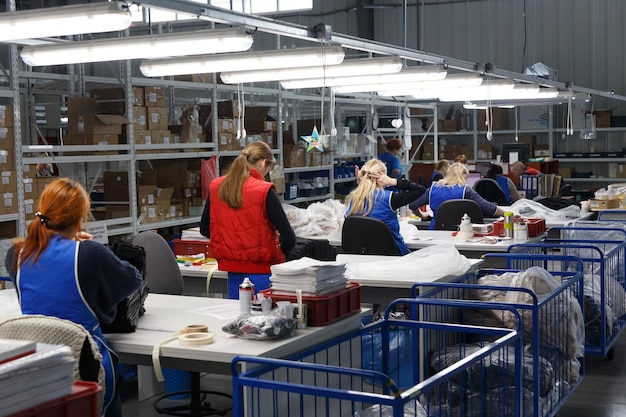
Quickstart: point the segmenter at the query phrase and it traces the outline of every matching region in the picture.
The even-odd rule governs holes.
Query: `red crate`
[[[102,390],[101,386],[94,382],[76,381],[72,386],[72,392],[65,396],[52,400],[13,414],[7,417],[71,417],[75,416],[86,417],[98,417],[99,405],[98,393]]]
[[[521,218],[526,222],[528,226],[528,237],[534,237],[540,235],[546,231],[546,226],[545,219],[539,218]],[[499,236],[504,236],[504,220],[498,220],[493,223],[494,227],[494,235]],[[515,221],[518,221],[519,217],[516,216]]]
[[[177,239],[172,240],[174,247],[174,254],[184,256],[192,255],[196,255],[202,253],[209,258],[213,257],[210,249],[210,245],[208,241],[185,240]]]
[[[345,289],[329,294],[322,296],[303,296],[303,302],[307,307],[307,326],[319,326],[326,325],[354,312],[360,311],[361,305],[361,289],[359,283],[348,283]],[[272,302],[275,306],[276,301],[289,301],[293,303],[297,303],[297,298],[295,294],[286,294],[279,292],[274,292],[271,288],[260,291],[264,296],[272,298]]]

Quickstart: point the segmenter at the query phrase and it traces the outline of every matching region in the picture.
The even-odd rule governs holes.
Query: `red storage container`
[[[210,245],[208,241],[185,240],[177,239],[172,240],[174,247],[174,254],[184,256],[192,255],[196,255],[202,253],[206,256],[204,257],[212,258],[212,254],[210,249]]]
[[[528,226],[528,237],[534,237],[540,235],[546,231],[546,226],[545,219],[539,218],[521,218],[526,222]],[[504,220],[498,220],[493,223],[494,227],[494,235],[499,236],[504,236]],[[516,216],[515,219],[516,223],[518,221],[519,217]]]
[[[71,417],[75,416],[86,417],[98,417],[99,403],[98,393],[102,390],[101,386],[94,382],[76,381],[72,386],[72,392],[65,396],[52,400],[13,414],[7,417]]]
[[[307,326],[319,326],[326,325],[354,312],[360,311],[361,305],[361,298],[360,285],[357,283],[348,283],[345,289],[329,294],[322,296],[303,296],[303,302],[307,307]],[[271,288],[260,291],[264,296],[271,297],[274,305],[278,301],[289,301],[293,303],[297,303],[297,298],[295,294],[286,294],[279,292],[274,292]]]

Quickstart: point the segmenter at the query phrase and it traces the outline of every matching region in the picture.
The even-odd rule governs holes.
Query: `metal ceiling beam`
[[[337,33],[325,33],[321,37],[318,28],[311,28],[288,22],[279,21],[270,18],[237,12],[184,0],[141,0],[137,3],[145,7],[152,7],[192,15],[205,20],[225,24],[246,26],[252,29],[268,33],[316,42],[329,41],[347,48],[375,54],[388,55],[394,55],[407,60],[446,65],[450,68],[468,72],[485,72],[496,77],[510,78],[519,81],[538,84],[568,90],[595,95],[617,100],[626,101],[626,96],[616,95],[609,91],[602,91],[573,85],[563,82],[548,80],[538,77],[500,69],[487,64],[474,63],[420,51]],[[484,70],[491,67],[488,71]]]

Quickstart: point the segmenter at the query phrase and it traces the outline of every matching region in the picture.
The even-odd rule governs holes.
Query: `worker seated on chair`
[[[428,185],[430,186],[433,183],[440,180],[444,178],[450,166],[450,162],[446,159],[442,159],[437,163],[436,168],[432,173],[430,177]]]
[[[113,252],[100,243],[91,240],[93,236],[81,230],[83,219],[87,219],[91,206],[89,197],[81,184],[69,178],[60,178],[50,183],[41,194],[36,217],[29,225],[26,238],[18,240],[9,250],[5,259],[5,265],[16,287],[22,313],[52,316],[82,325],[94,338],[102,355],[102,366],[105,372],[104,401],[102,414],[108,417],[121,416],[121,403],[116,384],[116,378],[118,358],[104,338],[100,324],[114,322],[118,303],[130,296],[140,287],[142,278],[138,270],[128,262],[120,260]]]
[[[380,219],[388,225],[394,235],[401,255],[410,253],[400,233],[400,227],[396,210],[408,204],[425,193],[425,188],[409,180],[404,179],[390,178],[387,174],[387,169],[384,163],[377,159],[371,159],[365,163],[361,169],[355,165],[355,172],[358,185],[348,196],[347,210],[345,216],[346,218],[352,215],[368,216]],[[394,186],[396,191],[386,190],[390,186]]]
[[[496,181],[498,185],[503,192],[506,199],[506,203],[510,204],[523,198],[519,193],[515,185],[512,180],[508,177],[503,175],[503,170],[501,166],[497,164],[492,164],[484,177],[485,178],[490,178]]]
[[[532,167],[528,167],[521,161],[516,161],[510,165],[509,172],[509,176],[515,185],[519,188],[521,184],[521,175],[529,175],[536,176],[542,173],[538,170]]]
[[[487,201],[466,184],[466,179],[469,174],[468,169],[461,163],[453,163],[448,170],[445,178],[434,183],[429,188],[424,194],[410,204],[409,207],[414,213],[424,220],[428,218],[427,214],[421,211],[420,207],[429,203],[435,217],[438,207],[445,201],[455,199],[471,199],[477,203],[485,217],[495,217],[504,215],[504,210],[496,205]],[[434,216],[429,229],[434,229]]]

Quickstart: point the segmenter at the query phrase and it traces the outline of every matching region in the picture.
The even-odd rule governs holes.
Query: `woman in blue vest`
[[[440,180],[444,178],[450,166],[450,162],[446,159],[441,159],[437,164],[436,168],[431,175],[428,185],[430,186],[433,183]]]
[[[105,371],[104,402],[101,409],[103,416],[118,417],[122,415],[119,391],[116,386],[118,358],[103,336],[100,323],[110,323],[115,319],[118,303],[132,294],[140,287],[141,279],[139,271],[127,262],[121,260],[105,246],[92,240],[92,236],[82,230],[83,220],[87,218],[90,210],[89,196],[80,183],[68,178],[59,178],[49,184],[41,194],[36,217],[29,225],[26,238],[18,240],[8,252],[5,263],[17,290],[22,314],[39,314],[61,318],[82,325],[93,337],[102,355],[102,365]]]
[[[503,170],[501,166],[496,164],[492,164],[490,168],[486,174],[485,173],[485,178],[489,178],[494,179],[502,190],[509,204],[514,202],[522,198],[519,194],[517,189],[515,185],[511,179],[503,175]]]
[[[387,169],[384,163],[377,159],[371,159],[365,163],[361,169],[355,166],[358,185],[349,195],[345,218],[352,215],[369,216],[382,220],[388,225],[394,236],[401,255],[409,254],[409,251],[400,233],[400,227],[396,210],[416,199],[425,192],[425,188],[409,180],[404,179],[390,178],[387,174]],[[384,188],[394,186],[397,191],[393,191]]]
[[[423,219],[427,217],[419,208],[428,203],[433,213],[433,220],[430,225],[430,229],[434,229],[434,217],[439,206],[445,201],[453,199],[470,199],[476,201],[485,217],[503,216],[504,210],[484,199],[470,187],[466,186],[466,179],[469,173],[468,169],[461,163],[452,163],[445,178],[432,184],[427,191],[422,196],[411,203],[409,207],[414,213]]]

